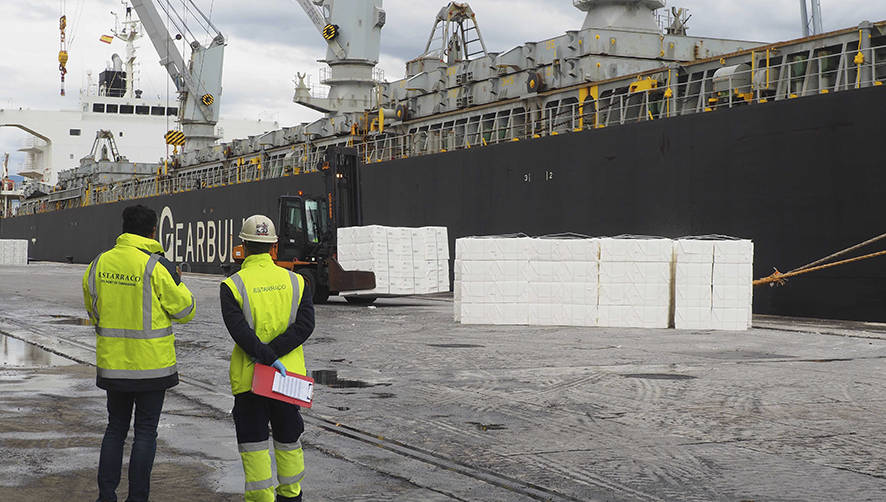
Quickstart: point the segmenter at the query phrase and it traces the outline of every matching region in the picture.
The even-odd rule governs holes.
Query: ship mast
[[[126,87],[124,97],[130,100],[133,96],[133,90],[136,86],[137,78],[135,70],[136,52],[135,41],[140,38],[143,34],[140,29],[138,19],[132,19],[132,8],[126,0],[120,1],[125,9],[125,15],[122,23],[117,13],[112,13],[115,17],[115,26],[112,32],[115,37],[126,43],[126,58],[124,64],[126,75]]]

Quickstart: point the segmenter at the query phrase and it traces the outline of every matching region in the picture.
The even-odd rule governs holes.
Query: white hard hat
[[[239,237],[245,241],[265,243],[276,243],[278,240],[274,224],[269,218],[263,215],[253,215],[244,221]]]

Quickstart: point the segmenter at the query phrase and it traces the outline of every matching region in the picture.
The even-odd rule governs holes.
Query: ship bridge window
[[[165,114],[165,108],[161,106],[162,107],[153,106],[155,107],[151,107],[150,114],[153,116],[164,116]]]
[[[122,114],[133,114],[134,108],[132,105],[120,105],[119,113]]]
[[[135,113],[139,115],[148,115],[149,113],[150,107],[148,106],[139,105],[135,107]]]
[[[167,110],[167,115],[170,116],[176,116],[178,113],[178,108],[174,107],[168,107]]]
[[[99,113],[103,113],[105,110],[105,105],[100,103],[94,103],[92,109],[93,112]]]
[[[109,113],[118,113],[118,105],[114,104],[107,104],[106,107],[106,112]]]
[[[69,135],[74,136],[80,136],[81,134],[81,130],[79,129],[70,129],[69,131]]]

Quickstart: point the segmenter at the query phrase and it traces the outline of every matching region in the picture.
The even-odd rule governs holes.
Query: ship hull
[[[594,236],[628,234],[674,237],[720,233],[755,240],[755,277],[769,275],[775,267],[785,271],[885,232],[881,216],[886,210],[886,171],[880,165],[881,118],[878,110],[886,109],[886,89],[876,88],[764,104],[675,118],[372,164],[363,167],[364,223],[402,226],[446,225],[451,239],[469,235],[524,233],[531,235],[576,232]],[[302,190],[307,193],[323,193],[322,175],[310,174],[143,199],[139,201],[167,214],[161,220],[160,239],[175,261],[184,262],[194,271],[218,272],[220,263],[230,261],[230,248],[243,218],[257,212],[275,214],[277,196]],[[778,288],[760,287],[755,290],[754,311],[758,313],[886,322],[886,257],[806,275]],[[120,213],[131,201],[8,219],[0,223],[1,237],[34,239],[29,255],[38,260],[88,262],[97,252],[112,245],[119,228]],[[215,227],[210,261],[209,226]]]

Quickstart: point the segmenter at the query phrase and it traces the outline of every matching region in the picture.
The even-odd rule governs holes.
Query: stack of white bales
[[[608,238],[600,240],[599,313],[598,326],[623,327],[668,328],[670,323],[671,285],[671,272],[674,242],[668,239],[626,239]]]
[[[0,265],[27,265],[28,261],[28,241],[21,239],[4,239],[0,241]]]
[[[376,278],[376,289],[349,293],[364,295],[403,295],[422,294],[449,291],[449,254],[447,229],[443,227],[430,227],[413,228],[372,225],[368,226],[338,228],[338,261],[345,270],[374,271]]]
[[[753,243],[748,240],[706,240],[680,239],[675,245],[675,328],[682,329],[744,330],[750,328],[752,311]]]
[[[678,328],[743,330],[750,326],[752,292],[751,285],[753,246],[751,242],[731,240],[709,241],[654,239],[575,239],[488,237],[470,237],[456,240],[454,320],[466,324],[510,324],[665,328],[676,324]]]
[[[456,320],[466,324],[527,324],[530,320],[527,306],[529,290],[527,278],[531,238],[493,238],[464,238],[456,240],[456,253],[454,295]]]
[[[530,240],[527,275],[529,324],[534,325],[596,326],[598,317],[599,265],[600,241],[595,239],[569,239],[539,238]]]
[[[446,227],[422,227],[411,229],[412,235],[413,273],[415,294],[427,294],[441,292],[446,292],[450,291],[449,272],[449,250],[448,233]]]

